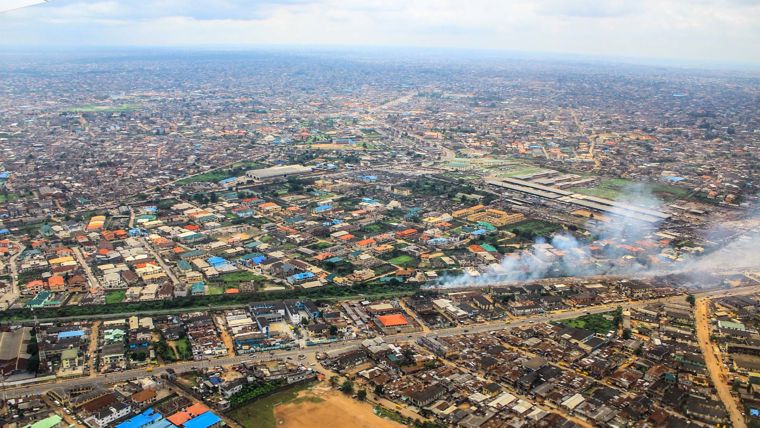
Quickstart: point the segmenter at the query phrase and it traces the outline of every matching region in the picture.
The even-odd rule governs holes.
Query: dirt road
[[[731,390],[728,382],[723,379],[728,379],[728,374],[719,356],[715,354],[717,348],[713,347],[710,337],[709,304],[709,299],[705,298],[701,298],[696,301],[695,316],[695,324],[698,342],[704,357],[708,372],[713,383],[717,391],[718,396],[728,411],[733,428],[747,428],[741,411],[735,399],[731,394]]]

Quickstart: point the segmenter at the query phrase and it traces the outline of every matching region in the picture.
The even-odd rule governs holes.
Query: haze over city
[[[700,64],[759,64],[757,47],[760,43],[760,3],[752,0],[691,1],[687,0],[611,0],[607,1],[577,0],[500,1],[480,0],[471,2],[426,0],[402,1],[265,0],[261,1],[162,1],[150,2],[123,0],[54,0],[40,5],[13,10],[0,16],[0,44],[10,48],[25,47],[49,48],[63,46],[235,47],[276,46],[323,46],[396,47],[492,50],[508,52],[595,56]],[[7,0],[7,9],[27,2],[23,0]]]

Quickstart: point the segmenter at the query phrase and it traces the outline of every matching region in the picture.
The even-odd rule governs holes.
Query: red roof
[[[386,327],[401,326],[408,325],[407,319],[401,314],[390,314],[386,315],[378,316],[378,319],[383,326]]]
[[[418,232],[416,231],[418,230],[411,228],[405,230],[397,232],[397,236],[401,237],[405,236],[409,236],[414,234]]]

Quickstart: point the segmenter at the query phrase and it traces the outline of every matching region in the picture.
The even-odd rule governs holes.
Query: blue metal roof
[[[229,262],[225,259],[221,257],[215,256],[213,256],[209,258],[208,257],[207,262],[210,264],[216,266],[228,263]]]
[[[184,423],[183,426],[185,428],[208,428],[220,422],[222,420],[217,415],[210,411],[208,411]]]
[[[151,407],[144,411],[144,412],[117,425],[116,424],[116,428],[142,428],[149,424],[150,424],[163,418],[161,414],[155,412]]]
[[[70,331],[63,331],[58,333],[58,340],[67,338],[80,337],[84,336],[84,331],[80,330],[74,330]]]

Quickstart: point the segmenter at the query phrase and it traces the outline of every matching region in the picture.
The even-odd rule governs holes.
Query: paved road
[[[146,368],[139,368],[100,376],[96,379],[79,378],[59,380],[55,382],[12,387],[7,388],[8,396],[21,396],[31,394],[40,394],[57,387],[96,383],[103,384],[119,382],[151,375],[159,375],[166,372],[166,368],[171,368],[178,373],[190,371],[196,368],[206,368],[236,364],[246,361],[276,358],[290,358],[296,361],[299,354],[304,354],[309,358],[317,352],[330,350],[345,349],[360,345],[362,339],[356,339],[330,344],[314,346],[307,349],[297,349],[273,352],[264,352],[239,356],[230,356],[206,360],[181,362],[154,368],[151,372]],[[412,341],[424,336],[431,337],[444,337],[453,336],[464,333],[483,333],[511,328],[536,323],[572,318],[588,313],[597,313],[613,310],[616,306],[631,307],[640,307],[653,302],[628,303],[604,305],[581,309],[548,314],[544,314],[516,320],[498,321],[463,327],[456,327],[427,332],[422,331],[405,334],[388,335],[383,338],[388,342],[395,343]],[[663,301],[668,299],[659,299]]]
[[[98,294],[102,287],[101,285],[93,273],[89,265],[86,261],[80,248],[78,247],[73,247],[73,252],[77,260],[84,270],[87,277],[90,288],[90,293],[94,295]]]
[[[703,354],[709,375],[716,389],[718,396],[723,403],[730,417],[733,428],[747,428],[741,411],[735,399],[731,393],[730,387],[727,381],[728,374],[723,365],[722,360],[715,352],[710,336],[709,298],[699,298],[696,303],[695,316],[696,320],[695,324],[697,337],[698,342]]]
[[[100,376],[94,379],[84,378],[63,379],[53,382],[15,386],[9,386],[5,389],[9,398],[27,395],[38,395],[58,387],[67,387],[86,384],[106,384],[126,381],[152,375],[161,375],[169,368],[181,373],[196,369],[232,365],[247,361],[264,360],[275,358],[291,359],[297,362],[299,354],[304,354],[309,360],[313,360],[315,354],[320,351],[347,349],[360,345],[362,338],[329,344],[314,346],[307,349],[297,349],[272,352],[263,352],[239,356],[229,356],[207,360],[179,362],[154,368],[150,371],[146,368],[139,368]],[[514,328],[530,324],[574,318],[587,313],[599,313],[613,310],[618,306],[625,308],[638,308],[654,303],[685,302],[684,295],[663,298],[644,301],[616,303],[519,318],[514,320],[502,320],[468,326],[461,326],[427,332],[423,331],[406,334],[389,335],[384,337],[386,342],[396,343],[413,341],[421,337],[448,337],[463,334],[483,333]],[[698,298],[751,294],[760,292],[760,287],[744,287],[728,290],[716,290],[694,293]]]
[[[163,271],[168,275],[171,280],[173,285],[179,285],[180,282],[168,265],[164,262],[163,258],[159,255],[150,242],[146,238],[142,238],[144,246],[147,250],[159,264]]]

